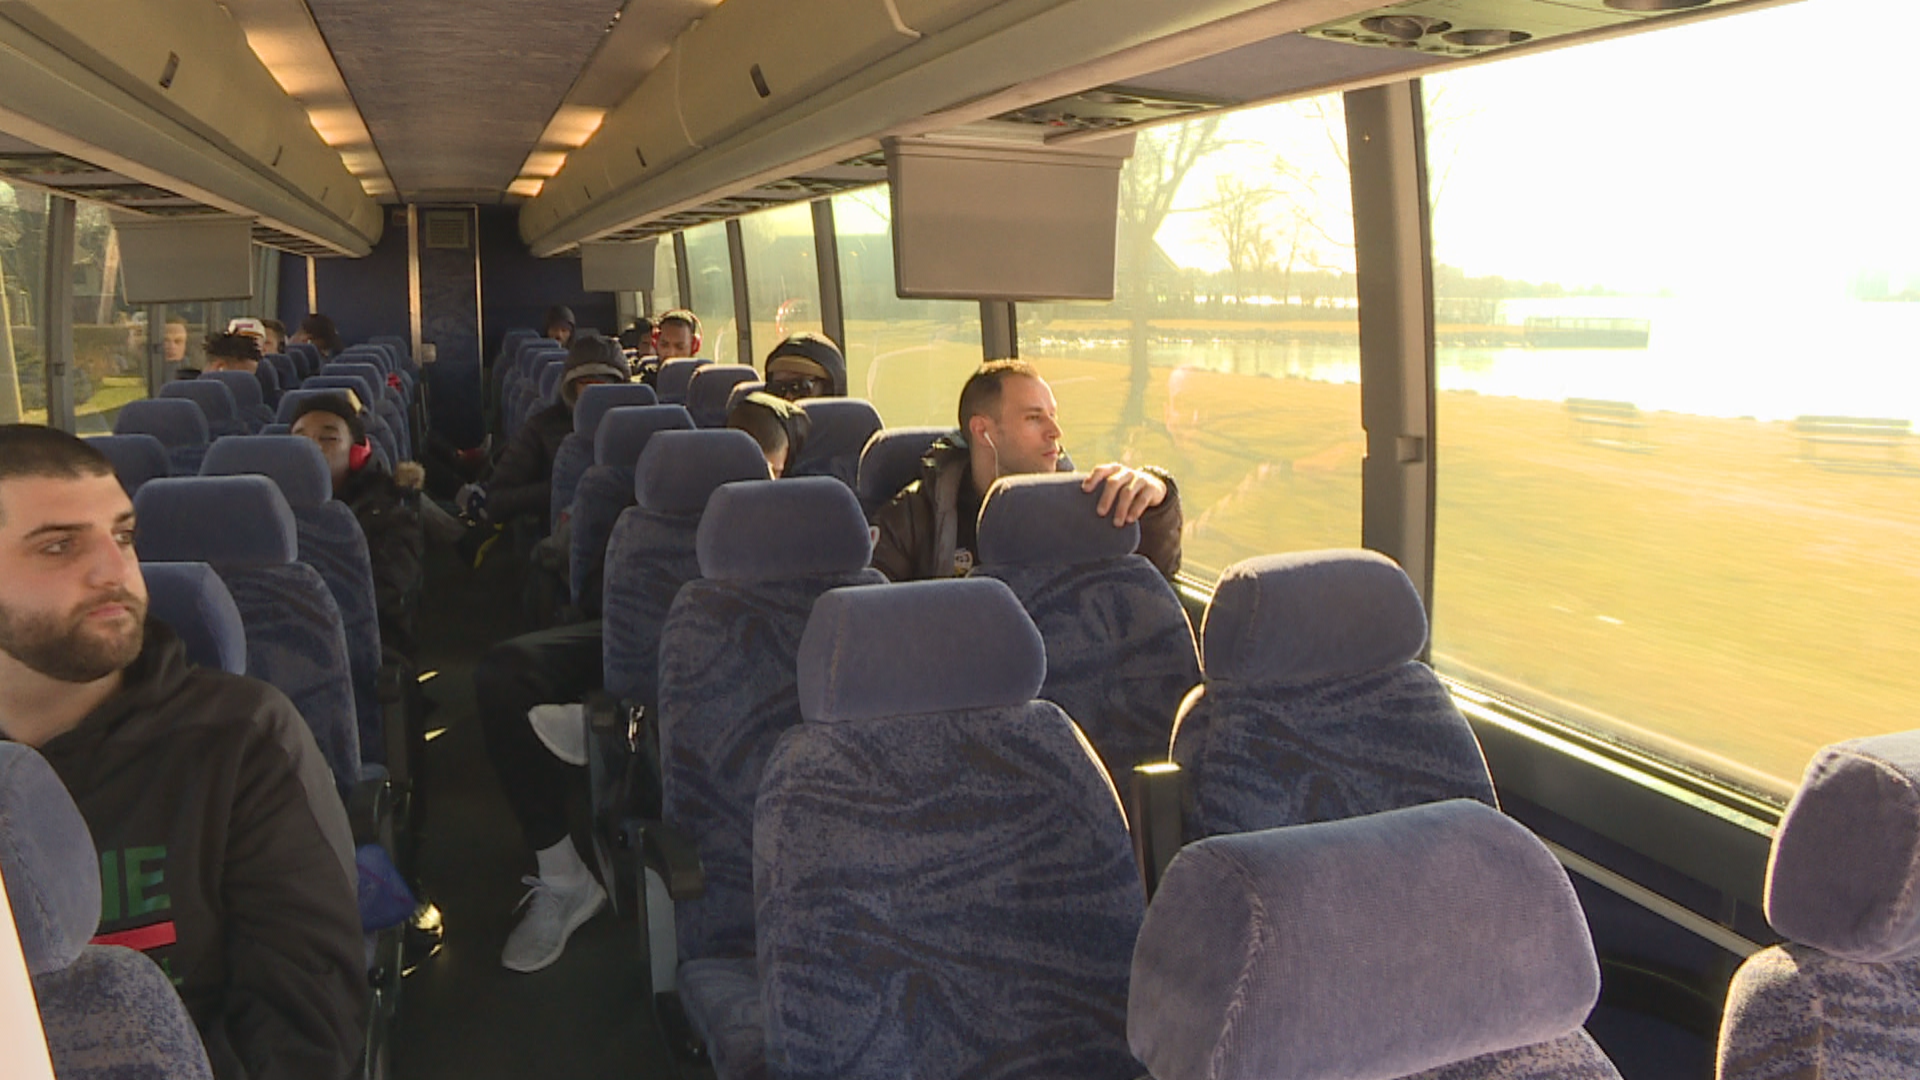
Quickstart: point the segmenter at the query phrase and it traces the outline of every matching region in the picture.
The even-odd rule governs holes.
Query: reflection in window
[[[888,188],[881,186],[837,195],[833,199],[847,341],[842,343],[849,365],[849,395],[871,400],[889,426],[954,425],[960,387],[983,360],[978,303],[947,300],[902,300],[896,294],[890,225],[891,217]]]
[[[42,190],[0,181],[0,422],[47,422],[47,405],[43,340],[40,325],[45,279],[45,249],[48,197]]]
[[[1920,212],[1912,198],[1903,43],[1895,35],[1860,35],[1845,52],[1809,54],[1800,45],[1836,25],[1871,25],[1907,12],[1888,0],[1836,0],[1784,7],[1447,74],[1426,82],[1437,318],[1439,480],[1434,652],[1442,671],[1776,795],[1787,792],[1818,745],[1903,727],[1920,690],[1919,453],[1910,425],[1920,417]]]
[[[652,293],[652,314],[658,316],[669,310],[685,306],[691,301],[679,297],[675,249],[671,233],[659,236],[655,248],[655,263],[654,286]]]
[[[1360,540],[1362,433],[1360,422],[1358,323],[1344,113],[1337,95],[1212,117],[1142,132],[1122,175],[1116,298],[1112,303],[1021,304],[1020,353],[1041,368],[1056,392],[1067,448],[1081,468],[1112,460],[1166,467],[1179,482],[1186,518],[1185,557],[1188,572],[1208,577],[1241,558],[1275,551],[1356,545]]]
[[[725,225],[718,222],[689,230],[685,233],[692,290],[692,310],[701,319],[704,357],[720,363],[736,363],[738,343],[734,306],[732,276]]]
[[[73,391],[77,429],[82,433],[108,433],[123,404],[147,396],[147,339],[144,309],[126,303],[121,286],[120,248],[106,208],[84,202],[77,207],[73,307]]]
[[[801,331],[822,332],[818,273],[816,264],[811,209],[807,203],[796,203],[741,218],[749,286],[749,298],[752,315],[752,339],[758,356],[743,358],[743,362],[761,365],[765,357],[784,336]]]

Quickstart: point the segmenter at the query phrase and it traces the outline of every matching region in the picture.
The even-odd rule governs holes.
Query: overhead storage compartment
[[[922,35],[940,32],[997,4],[1001,0],[894,0],[893,6],[898,13],[901,23],[915,32]]]
[[[344,254],[364,255],[378,239],[385,221],[380,208],[315,129],[304,107],[287,95],[255,55],[238,25],[214,0],[0,0],[0,124],[43,145],[232,212],[253,215],[270,227]]]

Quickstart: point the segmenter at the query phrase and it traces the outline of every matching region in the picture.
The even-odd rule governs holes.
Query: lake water
[[[1755,320],[1756,305],[1746,296],[1715,300],[1629,297],[1512,300],[1502,304],[1501,321],[1518,326],[1529,316],[1637,318],[1650,322],[1649,344],[1643,349],[1440,348],[1437,358],[1439,389],[1552,401],[1581,397],[1630,402],[1644,410],[1777,421],[1812,414],[1899,418],[1920,422],[1920,304],[1839,300],[1784,300],[1765,322]],[[1351,383],[1359,380],[1357,347],[1343,344],[1198,341],[1153,346],[1154,366],[1188,366],[1237,374]],[[1115,342],[1060,348],[1060,353],[1125,362],[1125,343]],[[1048,344],[1037,343],[1032,353],[1047,356]]]

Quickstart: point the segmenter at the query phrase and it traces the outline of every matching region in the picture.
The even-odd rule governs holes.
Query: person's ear
[[[984,414],[977,414],[969,418],[967,425],[967,433],[970,443],[979,440],[990,422],[989,418]]]

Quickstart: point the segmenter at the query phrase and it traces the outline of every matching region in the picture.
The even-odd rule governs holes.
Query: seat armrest
[[[704,895],[704,875],[697,849],[689,836],[663,821],[633,822],[629,827],[639,831],[644,866],[658,874],[666,885],[670,897],[675,901],[699,899]]]
[[[1168,865],[1182,845],[1182,811],[1186,780],[1183,769],[1169,761],[1135,765],[1130,777],[1126,810],[1147,897],[1151,899]]]
[[[414,750],[408,704],[410,690],[417,676],[412,664],[390,652],[384,659],[377,677],[377,690],[382,720],[382,733],[388,770],[395,785],[404,789],[411,785],[414,772]]]
[[[361,780],[352,787],[349,794],[347,809],[355,845],[374,844],[387,844],[391,839],[387,827],[392,808],[392,785],[389,779],[382,777]]]

